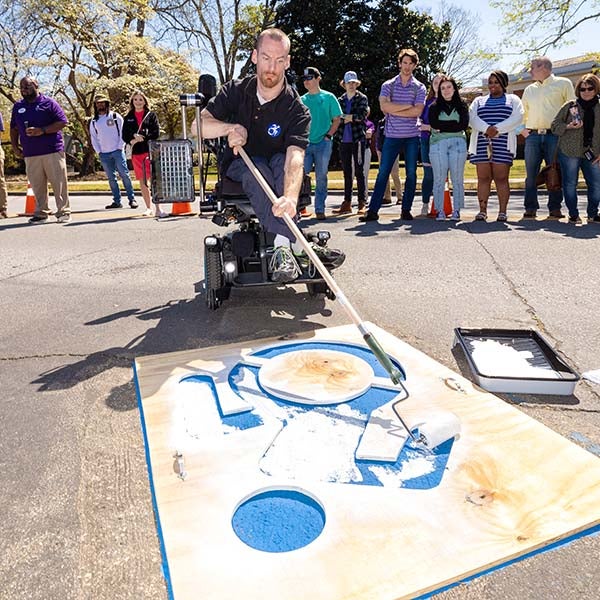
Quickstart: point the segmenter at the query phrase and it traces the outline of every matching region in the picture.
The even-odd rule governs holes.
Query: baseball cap
[[[345,83],[355,82],[360,83],[360,81],[357,76],[356,72],[352,71],[348,71],[344,74],[343,81]]]
[[[304,80],[321,77],[321,73],[320,72],[317,68],[313,67],[308,67],[303,70],[302,80]]]

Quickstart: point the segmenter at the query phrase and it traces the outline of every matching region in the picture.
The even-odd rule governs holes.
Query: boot
[[[333,209],[332,213],[338,215],[348,214],[352,213],[351,202],[352,201],[343,201],[341,205],[336,209]]]
[[[364,215],[366,212],[366,202],[364,201],[359,201],[358,205],[358,209],[357,214],[360,215]]]

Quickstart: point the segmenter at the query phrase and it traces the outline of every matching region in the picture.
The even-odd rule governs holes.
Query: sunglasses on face
[[[581,92],[588,91],[596,91],[594,87],[587,87],[581,86],[580,89]]]
[[[313,75],[306,75],[308,76],[304,76],[303,79],[305,81],[309,81],[314,79],[316,77]]]

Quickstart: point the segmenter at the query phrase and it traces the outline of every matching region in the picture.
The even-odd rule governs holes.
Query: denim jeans
[[[579,172],[581,168],[587,187],[587,217],[594,218],[598,213],[598,209],[600,202],[600,164],[594,164],[585,158],[571,157],[566,155],[559,151],[558,156],[561,168],[562,181],[565,203],[569,212],[569,217],[579,217],[579,212],[577,206],[577,187]]]
[[[327,197],[328,173],[328,168],[333,146],[332,141],[324,138],[320,143],[310,143],[306,149],[304,161],[304,169],[306,174],[309,174],[314,166],[316,182],[315,191],[315,213],[325,213],[325,201]]]
[[[535,180],[540,169],[543,158],[546,164],[551,164],[558,141],[558,137],[552,133],[548,133],[541,135],[532,131],[525,140],[525,146],[524,153],[526,172],[524,207],[526,211],[537,211],[540,207],[538,200],[538,193]],[[548,192],[548,211],[560,210],[563,197],[562,191],[555,191],[553,192]]]
[[[420,137],[420,156],[423,169],[422,190],[422,203],[429,203],[430,198],[433,193],[433,171],[430,159],[430,137]]]
[[[288,228],[283,218],[275,217],[272,211],[272,204],[253,174],[241,158],[235,158],[228,167],[226,173],[227,177],[242,184],[243,189],[250,201],[251,205],[263,228],[268,232],[282,235],[293,242],[297,239]],[[262,157],[252,157],[254,164],[274,191],[277,197],[282,197],[284,189],[284,176],[285,154],[280,153],[275,155],[269,160]]]
[[[419,136],[407,138],[394,138],[386,137],[383,144],[379,169],[374,189],[369,206],[369,212],[373,213],[377,213],[381,206],[386,185],[391,172],[394,161],[402,149],[404,149],[405,167],[406,177],[402,199],[402,212],[411,210],[416,188],[416,180],[417,162],[419,151]]]
[[[461,137],[453,137],[440,140],[430,146],[430,155],[433,173],[433,192],[435,209],[444,212],[444,193],[445,183],[449,170],[452,182],[453,194],[453,210],[459,210],[464,207],[464,170],[467,154],[466,140]]]
[[[360,207],[365,206],[367,198],[365,174],[364,168],[365,152],[365,139],[348,143],[344,142],[340,143],[339,150],[344,177],[344,202],[351,202],[352,198],[353,182],[353,176],[356,174],[358,203]]]
[[[113,197],[113,201],[119,205],[121,202],[121,194],[117,178],[117,172],[122,179],[129,202],[133,201],[135,197],[134,191],[124,152],[123,150],[116,150],[112,152],[99,153],[99,158],[102,165],[103,169],[107,176],[109,184]]]

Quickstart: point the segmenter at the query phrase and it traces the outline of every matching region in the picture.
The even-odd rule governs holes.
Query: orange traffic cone
[[[171,216],[180,215],[195,215],[192,208],[192,204],[188,202],[174,202],[172,205]]]
[[[24,213],[21,213],[22,216],[31,216],[35,214],[37,202],[33,191],[29,182],[27,184],[27,190],[25,202],[25,208]]]
[[[444,212],[447,216],[451,215],[453,211],[452,206],[452,200],[450,192],[448,179],[447,178],[445,183],[444,198]]]
[[[452,213],[452,200],[449,188],[449,184],[448,179],[446,179],[444,193],[444,213],[449,217]],[[436,210],[433,201],[430,204],[430,211],[427,216],[430,218],[434,218],[437,217],[438,211]]]

